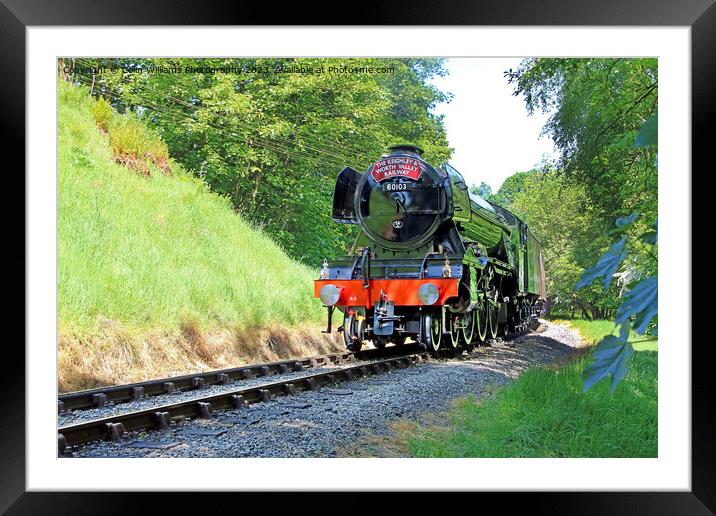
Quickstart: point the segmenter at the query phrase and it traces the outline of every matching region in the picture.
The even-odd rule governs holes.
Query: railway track
[[[247,405],[264,402],[279,396],[287,396],[361,378],[380,374],[430,360],[431,355],[416,344],[367,350],[357,353],[346,352],[292,361],[286,361],[254,365],[139,383],[65,394],[59,401],[75,400],[76,406],[96,407],[96,394],[105,394],[108,399],[123,401],[135,400],[135,387],[144,387],[144,397],[168,393],[167,382],[174,382],[174,389],[195,389],[203,385],[224,384],[229,381],[283,374],[304,369],[347,364],[356,361],[375,360],[368,363],[363,363],[300,377],[285,378],[279,381],[231,390],[177,402],[62,426],[58,430],[58,456],[71,456],[73,447],[99,440],[119,441],[128,432],[169,429],[174,423],[197,418],[211,418],[213,411],[229,409],[239,409]],[[441,350],[437,356],[444,358],[462,356],[463,349],[458,349],[456,353]],[[504,340],[512,340],[536,328],[533,324],[528,330],[504,336]]]
[[[210,418],[214,410],[239,409],[246,405],[266,401],[278,396],[286,396],[364,377],[380,374],[426,361],[430,355],[424,351],[414,351],[402,355],[383,359],[367,364],[361,364],[298,378],[289,379],[248,388],[231,390],[226,392],[113,416],[60,427],[58,431],[58,455],[63,456],[71,456],[71,447],[103,439],[120,440],[125,433],[146,430],[170,428],[172,423],[195,418]]]
[[[222,385],[238,381],[302,371],[307,369],[346,364],[350,362],[386,358],[419,350],[417,344],[399,347],[392,346],[382,349],[369,349],[357,353],[345,352],[306,358],[265,363],[164,378],[122,385],[111,386],[59,394],[58,399],[58,415],[68,411],[101,408],[108,404],[117,404],[165,394],[195,389],[212,385]]]

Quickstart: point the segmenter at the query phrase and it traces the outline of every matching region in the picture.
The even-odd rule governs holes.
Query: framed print
[[[139,503],[125,491],[521,491],[526,503],[548,502],[566,512],[711,513],[714,509],[714,445],[705,346],[693,345],[692,271],[707,270],[692,265],[692,163],[702,163],[713,106],[716,7],[704,0],[655,7],[646,3],[570,2],[390,6],[359,9],[348,26],[269,6],[222,4],[200,9],[183,2],[104,4],[1,1],[2,48],[8,72],[1,84],[9,149],[24,149],[26,203],[26,347],[6,376],[2,508],[12,513],[95,510],[123,512]]]

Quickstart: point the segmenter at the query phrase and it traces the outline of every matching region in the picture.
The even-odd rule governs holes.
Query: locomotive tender
[[[346,348],[356,352],[367,340],[381,348],[389,342],[401,345],[409,336],[430,351],[467,345],[523,329],[540,313],[545,299],[545,277],[541,245],[524,222],[507,210],[470,193],[462,175],[448,164],[435,168],[423,160],[421,148],[413,145],[397,145],[362,174],[349,167],[344,168],[337,177],[333,200],[332,218],[336,223],[359,224],[361,230],[348,256],[324,261],[319,280],[314,281],[314,293],[328,309],[328,334],[335,307],[343,312],[344,320],[341,328]]]

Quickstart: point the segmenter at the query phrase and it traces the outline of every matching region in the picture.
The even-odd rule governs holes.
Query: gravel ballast
[[[125,413],[130,412],[144,410],[168,404],[176,403],[237,390],[256,387],[284,380],[301,378],[323,372],[328,372],[363,364],[370,364],[374,360],[363,360],[359,361],[346,361],[341,364],[333,364],[305,369],[299,372],[291,372],[231,381],[224,384],[207,385],[200,388],[178,391],[168,394],[163,394],[115,404],[110,403],[100,408],[95,408],[65,411],[58,415],[58,426],[65,426]]]
[[[468,356],[447,360],[432,360],[426,363],[313,391],[308,391],[235,410],[217,411],[211,419],[199,419],[173,424],[169,430],[125,434],[121,441],[92,443],[73,451],[75,457],[332,457],[360,436],[370,434],[387,434],[389,422],[400,418],[415,419],[427,412],[441,412],[447,410],[450,400],[472,394],[479,398],[485,395],[489,386],[501,385],[515,378],[528,367],[553,363],[574,353],[581,344],[578,334],[572,329],[540,320],[540,327],[535,331],[512,340],[478,348]],[[59,421],[64,424],[148,407],[147,403],[159,404],[177,401],[184,395],[196,396],[209,394],[212,387],[196,391],[159,397],[100,409],[69,414]],[[246,387],[268,382],[264,378],[242,382]],[[303,375],[318,372],[313,370],[280,376]]]

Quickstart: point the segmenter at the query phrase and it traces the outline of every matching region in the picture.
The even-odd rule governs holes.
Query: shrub
[[[148,159],[154,162],[168,160],[168,149],[166,144],[140,121],[130,115],[123,115],[117,117],[109,127],[110,144],[114,154],[119,155],[123,154]]]
[[[140,120],[129,114],[115,117],[108,129],[111,148],[117,162],[138,170],[145,175],[149,175],[149,170],[145,162],[151,162],[158,166],[167,176],[170,172],[168,146],[150,129],[145,126]]]
[[[168,147],[161,138],[132,114],[116,114],[111,105],[106,99],[100,98],[92,104],[91,111],[97,126],[109,136],[110,145],[116,161],[145,175],[150,176],[149,162],[153,163],[167,175],[171,175]]]

